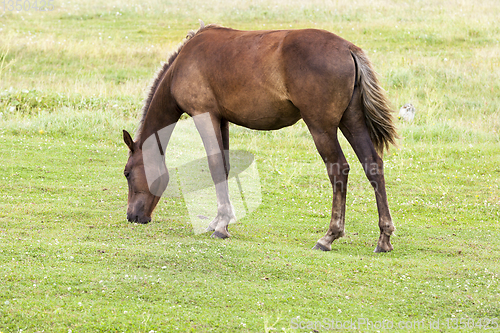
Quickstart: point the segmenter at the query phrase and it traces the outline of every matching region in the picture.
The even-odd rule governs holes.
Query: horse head
[[[151,221],[152,213],[160,199],[167,186],[169,178],[164,159],[159,149],[154,135],[141,145],[134,141],[128,132],[124,130],[123,133],[124,142],[128,146],[130,151],[128,160],[124,170],[124,174],[128,183],[128,200],[127,217],[128,221],[145,224]]]

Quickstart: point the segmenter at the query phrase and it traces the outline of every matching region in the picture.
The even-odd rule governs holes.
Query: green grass
[[[445,320],[500,318],[499,259],[500,251],[500,23],[500,6],[494,1],[408,3],[388,0],[348,3],[282,1],[275,3],[255,1],[205,3],[201,1],[174,2],[56,2],[54,12],[0,12],[0,277],[0,332],[164,332],[179,331],[250,332],[295,331],[292,321],[359,320],[425,321],[419,331],[431,331],[429,322],[440,320],[440,331],[447,331]],[[262,206],[229,228],[233,238],[223,241],[210,239],[208,234],[194,235],[183,198],[163,197],[150,225],[135,225],[125,221],[127,185],[122,173],[128,153],[120,135],[123,128],[134,132],[145,89],[159,66],[179,44],[188,30],[198,28],[197,19],[242,29],[317,27],[330,30],[366,49],[395,107],[411,102],[418,109],[414,124],[398,124],[401,141],[384,158],[390,208],[397,228],[392,240],[395,250],[387,254],[372,254],[378,237],[375,197],[350,146],[343,139],[341,143],[351,168],[347,201],[346,236],[334,242],[329,254],[309,250],[327,229],[331,205],[331,189],[325,169],[303,122],[276,132],[258,132],[231,126],[231,148],[251,151],[256,157],[262,189]]]

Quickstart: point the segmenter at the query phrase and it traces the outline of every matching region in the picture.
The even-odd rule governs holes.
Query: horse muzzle
[[[138,214],[128,213],[127,214],[127,220],[130,222],[144,224],[151,222],[151,217],[148,217],[144,215],[140,216]]]

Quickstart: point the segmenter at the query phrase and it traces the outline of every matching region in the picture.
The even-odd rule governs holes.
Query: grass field
[[[126,4],[119,1],[86,1],[55,2],[53,11],[11,11],[0,2],[0,281],[0,332],[262,332],[327,331],[332,320],[340,322],[370,320],[373,326],[359,325],[349,331],[417,331],[495,330],[500,320],[500,188],[500,4],[496,1],[375,1],[361,0],[354,2],[282,0],[271,4],[264,1],[133,1]],[[327,229],[331,206],[331,189],[323,164],[303,122],[276,132],[258,132],[231,126],[231,148],[249,150],[256,158],[262,190],[262,205],[230,228],[233,238],[224,241],[211,239],[208,234],[194,235],[183,198],[163,197],[150,225],[137,225],[126,222],[127,184],[122,172],[129,153],[122,141],[121,129],[135,130],[144,93],[158,66],[180,43],[188,31],[199,27],[198,19],[240,29],[325,28],[366,49],[395,108],[411,101],[418,111],[413,124],[398,123],[401,140],[384,158],[389,203],[397,230],[391,241],[396,250],[383,254],[373,254],[379,232],[374,194],[346,140],[341,142],[351,167],[347,203],[346,236],[334,242],[330,253],[309,250]],[[312,322],[324,322],[322,328]]]

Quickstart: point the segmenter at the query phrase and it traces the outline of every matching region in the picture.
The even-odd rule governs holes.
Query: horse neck
[[[176,122],[177,122],[182,114],[170,93],[168,85],[162,83],[155,92],[150,104],[142,125],[142,129],[137,140],[139,147],[152,135],[158,135],[160,140],[164,142],[168,142]],[[167,147],[163,147],[164,151]]]

